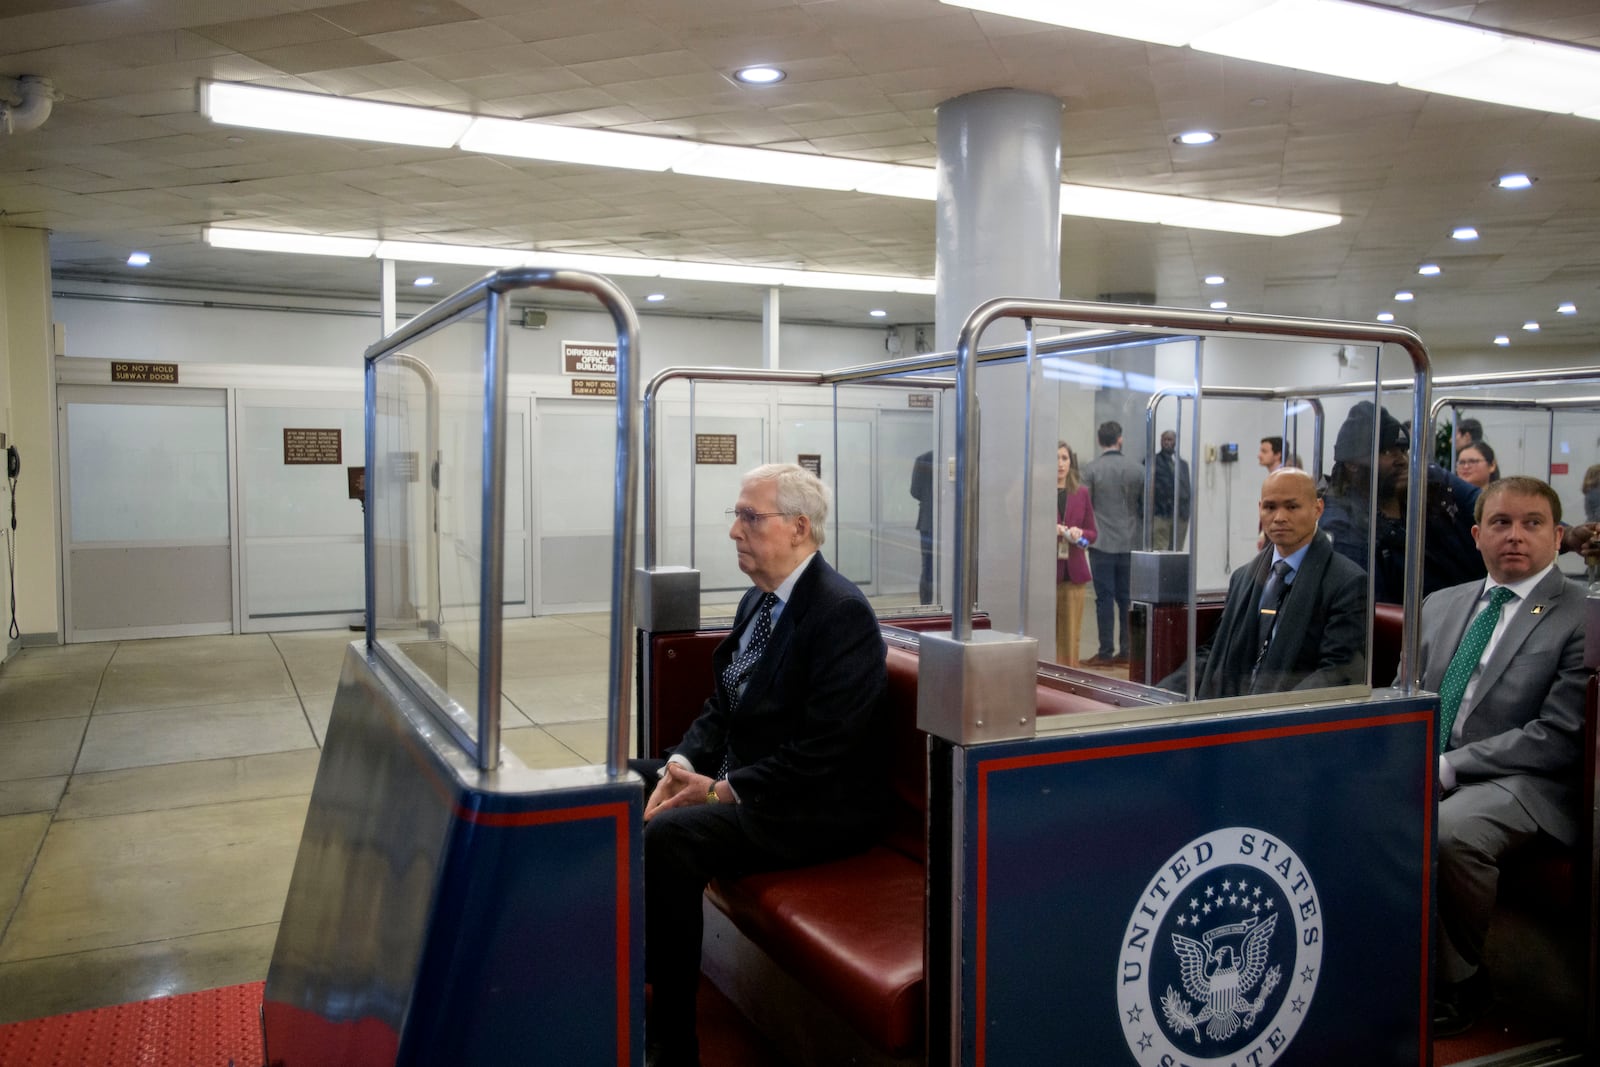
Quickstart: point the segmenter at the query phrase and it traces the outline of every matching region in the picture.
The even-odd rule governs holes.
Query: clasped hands
[[[691,806],[711,802],[709,796],[715,789],[720,802],[732,802],[734,799],[728,787],[677,762],[668,762],[663,768],[657,784],[647,802],[643,817],[646,822],[662,809]]]

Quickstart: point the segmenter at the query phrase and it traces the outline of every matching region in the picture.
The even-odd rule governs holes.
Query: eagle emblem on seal
[[[1268,967],[1270,942],[1278,917],[1275,913],[1264,920],[1256,916],[1208,930],[1197,940],[1174,931],[1170,936],[1180,964],[1181,980],[1186,994],[1200,1003],[1198,1012],[1169,984],[1161,1002],[1163,1014],[1174,1032],[1190,1032],[1201,1043],[1200,1026],[1205,1026],[1205,1036],[1223,1042],[1240,1030],[1253,1027],[1268,998],[1282,979],[1279,966]],[[1261,992],[1252,999],[1251,992],[1259,983]]]

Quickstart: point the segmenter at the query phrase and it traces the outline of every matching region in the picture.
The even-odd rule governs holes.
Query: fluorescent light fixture
[[[428,275],[424,275],[416,278],[413,283],[413,287],[423,288],[430,287],[436,284],[436,279],[432,276]]]
[[[1536,332],[1540,331],[1540,325],[1537,321],[1528,320],[1522,326],[1523,331]]]
[[[147,266],[151,261],[151,256],[148,252],[140,251],[134,251],[129,254],[126,261],[127,265],[141,268]]]
[[[844,191],[856,189],[860,184],[881,176],[881,169],[889,164],[811,154],[723,145],[701,144],[696,150],[673,163],[670,168],[674,173]]]
[[[887,316],[887,311],[883,309],[871,309],[868,313],[870,317],[879,318],[883,318]]]
[[[767,65],[755,65],[735,70],[733,76],[738,82],[754,85],[768,85],[778,83],[786,78],[786,72],[779,68]]]
[[[1534,181],[1530,176],[1522,173],[1511,173],[1499,177],[1496,183],[1500,188],[1510,190],[1521,190],[1530,188]]]
[[[1215,286],[1224,284],[1226,280],[1224,276],[1220,275],[1208,275],[1203,279],[1205,284],[1209,286]]]
[[[1424,276],[1436,276],[1441,274],[1441,268],[1436,264],[1429,263],[1418,266],[1417,274]]]
[[[1398,80],[1406,87],[1489,102],[1557,113],[1571,113],[1596,109],[1600,118],[1600,52],[1534,40],[1511,39],[1470,64]]]
[[[1574,315],[1578,312],[1575,304],[1571,302],[1564,302],[1556,308],[1557,313],[1564,315]]]
[[[1180,144],[1188,146],[1199,146],[1212,144],[1220,140],[1220,135],[1211,131],[1195,130],[1181,133],[1173,138],[1174,142]]]
[[[488,117],[220,82],[202,83],[202,110],[217,122],[236,122],[289,131],[461,149],[495,155],[682,174],[928,200],[937,198],[937,173],[931,168],[785,151],[710,144],[685,140]],[[1337,224],[1341,217],[1328,213],[1062,184],[1062,214],[1171,225],[1279,237]]]
[[[1378,313],[1375,317],[1377,321],[1387,323],[1394,321],[1395,317],[1393,313],[1385,311]]]
[[[333,237],[311,234],[264,231],[208,226],[203,228],[203,240],[210,246],[220,248],[362,258],[371,258],[379,244],[377,240]]]
[[[458,144],[463,150],[496,155],[651,171],[663,171],[701,147],[697,142],[543,123],[494,118],[479,118],[472,121]]]
[[[1184,44],[1197,35],[1268,5],[1273,0],[1208,0],[1204,4],[1191,0],[1118,0],[1113,4],[1100,0],[942,0],[952,5],[1093,32],[1176,46]]]
[[[1456,227],[1452,232],[1451,237],[1456,240],[1463,241],[1470,241],[1479,239],[1479,233],[1474,227],[1468,226]]]
[[[647,302],[656,303],[666,300],[666,294],[658,292],[647,294],[645,298]]]
[[[214,247],[261,251],[335,255],[503,268],[521,266],[588,271],[604,275],[671,278],[767,286],[784,286],[866,292],[887,292],[935,295],[935,279],[882,275],[869,275],[728,264],[550,252],[527,249],[486,248],[445,244],[367,240],[217,227],[205,227],[205,241]]]
[[[1494,337],[1493,343],[1498,346],[1507,346],[1510,344],[1510,340],[1509,336],[1501,334]]]
[[[1393,297],[1396,301],[1407,302],[1414,300],[1414,293],[1410,291],[1402,290],[1396,292]]]
[[[1102,188],[1064,183],[1061,188],[1061,214],[1273,236],[1282,236],[1334,225],[1341,221],[1339,215],[1255,205],[1248,205],[1161,194]]]
[[[1222,310],[1228,308],[1228,301],[1217,300],[1210,302],[1209,307],[1213,310]]]
[[[1458,23],[1416,17],[1401,11],[1331,0],[1281,0],[1188,41],[1197,50],[1325,74],[1385,84],[1400,81],[1403,77],[1471,64],[1502,47],[1498,35]]]
[[[1517,106],[1600,119],[1600,52],[1584,47],[1544,41],[1368,3],[1333,0],[1075,0],[943,0],[951,5],[1171,46],[1189,45],[1198,50],[1308,71]]]
[[[201,82],[201,112],[214,121],[222,124],[389,143],[446,148],[454,145],[474,119],[470,115],[426,108],[351,99],[327,94],[303,93],[225,82]]]

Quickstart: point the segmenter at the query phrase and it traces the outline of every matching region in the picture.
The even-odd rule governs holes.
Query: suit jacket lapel
[[[765,651],[749,676],[740,706],[747,706],[770,687],[787,653],[792,635],[809,604],[811,591],[820,580],[823,561],[820,551],[796,582],[791,594],[774,626]]]
[[[1510,607],[1514,612],[1493,651],[1483,665],[1479,684],[1473,695],[1472,706],[1477,706],[1502,676],[1505,668],[1543,620],[1551,615],[1554,603],[1562,593],[1565,580],[1558,568],[1542,579],[1526,599]]]
[[[1443,608],[1444,617],[1435,644],[1438,653],[1430,656],[1423,678],[1423,687],[1435,693],[1439,690],[1450,661],[1459,645],[1472,616],[1483,587],[1482,581],[1477,581],[1468,586],[1455,589],[1439,595],[1448,597]]]

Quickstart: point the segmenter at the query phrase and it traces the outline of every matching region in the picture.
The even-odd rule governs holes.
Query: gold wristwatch
[[[706,802],[713,804],[720,803],[720,799],[717,794],[715,788],[715,783],[707,790],[706,798]]]

